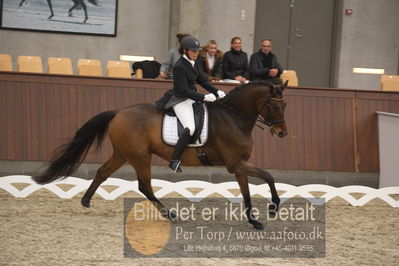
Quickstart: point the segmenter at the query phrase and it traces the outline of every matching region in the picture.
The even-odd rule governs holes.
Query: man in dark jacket
[[[276,55],[271,52],[272,48],[272,44],[270,39],[265,39],[261,41],[261,46],[259,51],[254,53],[250,58],[249,71],[251,80],[268,80],[276,84],[282,84],[280,76],[283,71],[283,69],[279,63],[278,63]]]

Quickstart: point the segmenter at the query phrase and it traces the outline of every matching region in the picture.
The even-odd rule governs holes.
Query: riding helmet
[[[183,38],[182,39],[180,43],[180,49],[186,50],[190,50],[197,51],[201,49],[200,44],[200,42],[195,38],[191,36],[187,36]]]

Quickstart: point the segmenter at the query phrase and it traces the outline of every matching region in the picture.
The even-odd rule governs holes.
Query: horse
[[[68,11],[68,14],[71,18],[72,14],[72,12],[76,7],[76,9],[83,8],[85,15],[85,19],[83,22],[84,24],[88,20],[88,16],[87,7],[83,0],[71,0],[75,3],[74,4]],[[52,0],[46,0],[48,4],[50,11],[51,15],[47,18],[50,19],[54,16],[54,14],[52,4]],[[98,6],[98,4],[97,0],[88,0],[90,3],[96,6]],[[20,7],[23,5],[26,0],[21,0],[19,6]]]
[[[161,138],[162,121],[165,111],[158,108],[153,104],[148,103],[135,105],[117,110],[107,111],[98,114],[85,123],[76,133],[74,137],[70,142],[60,146],[58,152],[52,161],[42,174],[32,177],[37,184],[45,184],[71,175],[79,166],[86,156],[89,149],[95,141],[98,149],[107,133],[111,141],[113,148],[112,156],[99,168],[91,184],[81,200],[83,206],[89,208],[91,199],[97,189],[111,174],[117,170],[126,162],[130,163],[136,171],[140,191],[167,217],[172,218],[176,217],[174,213],[167,210],[154,195],[151,183],[151,156],[155,154],[169,161],[172,157],[174,147],[165,144]],[[283,93],[288,81],[281,85],[258,81],[236,87],[223,98],[211,103],[206,103],[209,114],[208,139],[202,149],[208,156],[211,163],[220,166],[224,165],[229,173],[235,174],[245,205],[248,221],[255,229],[262,230],[264,227],[262,223],[253,218],[251,200],[248,182],[248,176],[260,178],[268,184],[272,195],[272,202],[269,206],[269,215],[275,215],[279,207],[280,199],[276,190],[273,176],[268,172],[259,168],[248,162],[253,148],[252,131],[258,121],[270,127],[270,132],[273,136],[284,137],[287,133],[284,115],[286,104]],[[182,158],[182,166],[199,166],[201,163],[194,148],[187,148],[184,152]]]
[[[85,15],[85,19],[83,23],[86,23],[87,19],[88,21],[88,16],[87,7],[83,0],[71,0],[75,3],[74,4],[68,11],[69,16],[71,17],[72,15],[72,11],[76,8],[83,8]],[[95,6],[98,6],[98,4],[97,0],[88,0],[89,2]]]

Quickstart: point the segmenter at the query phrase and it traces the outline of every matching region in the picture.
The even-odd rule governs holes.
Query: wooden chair
[[[381,90],[386,91],[399,91],[399,75],[381,75]]]
[[[42,61],[41,57],[37,56],[26,56],[20,55],[22,56],[18,56],[18,71],[21,72],[28,72],[39,73],[43,73],[43,68]]]
[[[73,73],[72,63],[70,58],[63,58],[53,57],[49,57],[48,60],[48,73],[55,74],[68,74],[72,75]]]
[[[119,61],[109,60],[107,64],[107,76],[111,77],[130,78],[131,78],[131,74],[130,65],[128,62],[124,61]]]
[[[296,71],[292,70],[284,70],[280,77],[282,79],[283,83],[288,80],[289,80],[288,86],[298,86],[298,80],[297,76]]]
[[[12,62],[11,56],[8,54],[0,54],[0,71],[13,71]]]
[[[103,74],[101,62],[100,60],[92,59],[79,59],[78,62],[78,75],[97,76],[102,76]]]
[[[135,78],[138,79],[142,79],[143,77],[143,69],[139,68],[137,70],[136,68],[135,74]]]

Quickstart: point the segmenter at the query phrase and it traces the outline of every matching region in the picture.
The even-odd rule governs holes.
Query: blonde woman
[[[223,52],[217,49],[217,44],[215,40],[210,40],[202,49],[199,53],[198,61],[200,70],[208,75],[208,81],[218,81],[223,79],[223,71],[222,67],[223,59]]]

